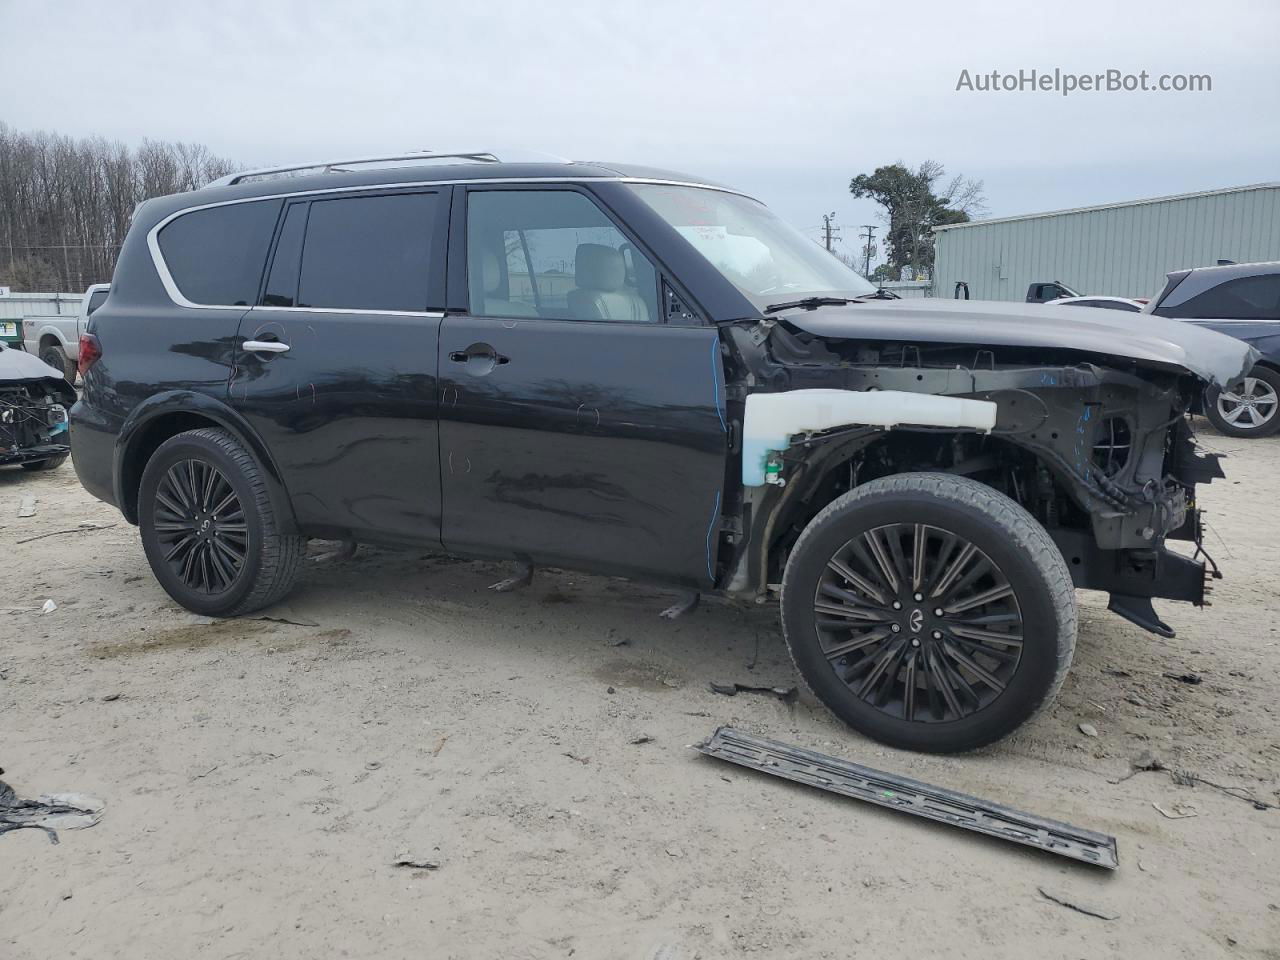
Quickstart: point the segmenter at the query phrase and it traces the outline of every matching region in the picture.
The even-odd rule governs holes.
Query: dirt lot
[[[272,620],[205,621],[174,606],[151,578],[134,529],[79,488],[70,463],[49,476],[0,470],[0,535],[6,595],[0,605],[0,767],[21,795],[80,790],[108,802],[98,827],[62,833],[57,847],[33,829],[0,836],[0,958],[359,957],[661,958],[902,956],[909,951],[954,957],[1280,957],[1280,812],[1154,771],[1114,784],[1145,749],[1169,765],[1272,804],[1280,802],[1280,520],[1280,438],[1253,443],[1223,439],[1201,424],[1205,444],[1229,454],[1229,478],[1206,489],[1210,548],[1226,573],[1208,610],[1162,604],[1180,637],[1165,642],[1105,612],[1105,598],[1083,594],[1077,662],[1054,709],[1011,740],[978,754],[941,759],[889,751],[843,728],[812,701],[712,694],[707,681],[796,684],[772,611],[713,602],[674,624],[656,618],[671,595],[628,582],[543,571],[526,591],[497,596],[486,589],[507,567],[364,548],[349,562],[312,556],[302,586]],[[1122,867],[1114,874],[742,771],[687,749],[724,722],[1117,835]],[[1039,889],[1119,918],[1096,919],[1046,900]],[[440,864],[431,870],[393,866],[402,852]],[[17,517],[22,496],[38,498],[35,516]],[[1197,686],[1164,675],[1199,674]]]

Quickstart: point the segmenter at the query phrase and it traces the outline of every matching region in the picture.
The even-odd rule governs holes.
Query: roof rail
[[[418,151],[401,154],[370,156],[339,160],[321,161],[250,170],[229,175],[215,180],[206,185],[206,188],[236,185],[250,178],[285,174],[308,170],[316,170],[323,173],[342,171],[349,167],[358,165],[404,161],[427,161],[439,159],[455,159],[487,163],[500,162],[498,157],[488,151],[467,151],[451,152]]]

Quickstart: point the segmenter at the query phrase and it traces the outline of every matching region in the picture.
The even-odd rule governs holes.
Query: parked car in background
[[[0,344],[0,465],[20,464],[26,470],[38,471],[54,469],[64,463],[70,451],[67,430],[69,409],[76,399],[75,392],[67,380],[36,358],[15,347]]]
[[[928,751],[969,750],[1008,734],[1052,700],[1073,658],[1077,619],[1073,586],[1108,591],[1116,614],[1167,637],[1151,598],[1204,603],[1205,561],[1167,548],[1167,540],[1200,541],[1196,486],[1223,475],[1215,457],[1198,452],[1185,413],[1207,384],[1233,385],[1254,364],[1254,351],[1225,335],[1155,318],[1142,325],[1105,310],[1080,311],[1071,324],[1028,304],[878,298],[875,288],[749,196],[689,175],[611,164],[513,164],[476,153],[339,161],[230,176],[198,191],[148,200],[136,209],[106,304],[91,317],[79,360],[85,387],[70,416],[75,468],[84,487],[135,523],[155,578],[178,603],[203,615],[238,616],[280,600],[296,581],[308,536],[438,548],[458,554],[585,570],[780,605],[785,641],[810,688],[844,722],[893,746]]]
[[[1115,310],[1126,312],[1140,312],[1144,306],[1144,301],[1124,297],[1104,296],[1074,296],[1045,301],[1051,306],[1069,306],[1088,307]]]
[[[1059,281],[1039,282],[1030,284],[1025,300],[1029,303],[1042,303],[1057,300],[1063,298],[1069,298],[1081,296],[1076,291]]]
[[[1241,384],[1234,389],[1210,388],[1205,398],[1205,414],[1219,431],[1230,436],[1252,438],[1268,436],[1280,431],[1280,261],[1222,265],[1169,272],[1164,290],[1145,307],[1143,312],[1156,316],[1185,320],[1242,340],[1259,351],[1259,360]]]
[[[75,381],[79,350],[80,336],[86,331],[88,318],[106,301],[110,284],[94,284],[87,289],[75,314],[63,316],[35,316],[24,318],[22,323],[23,345],[25,350],[60,372],[70,383]]]

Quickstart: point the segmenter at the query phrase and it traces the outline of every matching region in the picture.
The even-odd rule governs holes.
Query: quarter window
[[[436,206],[436,193],[416,193],[312,201],[306,226],[296,300],[298,306],[318,308],[421,312],[427,309],[431,234]],[[288,298],[287,280],[282,278],[273,295]],[[277,281],[273,268],[271,284]]]
[[[182,295],[191,302],[204,305],[246,306],[255,303],[269,245],[281,205],[281,201],[257,201],[207,208],[179,216],[162,229],[158,236],[160,250],[169,272]]]
[[[660,316],[657,303],[657,276],[654,266],[589,198],[573,190],[525,190],[470,191],[467,218],[468,284],[472,314],[493,317],[539,317],[551,319],[656,322]]]

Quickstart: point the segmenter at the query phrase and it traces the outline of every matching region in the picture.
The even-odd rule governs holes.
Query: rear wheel
[[[40,358],[43,362],[57,370],[69,382],[74,383],[76,372],[76,364],[71,361],[61,346],[56,344],[51,344],[42,348],[40,352]]]
[[[219,429],[201,429],[175,435],[160,446],[145,466],[139,490],[139,521],[144,549],[155,577],[174,600],[193,612],[214,616],[237,616],[274,603],[292,588],[306,544],[304,538],[281,533],[260,465],[236,439]]]
[[[783,581],[782,608],[784,634],[793,659],[810,688],[837,716],[864,734],[896,747],[935,753],[975,749],[1007,735],[1052,701],[1070,665],[1076,636],[1076,611],[1072,579],[1060,552],[1045,530],[1022,507],[998,492],[969,479],[943,474],[907,474],[869,482],[835,500],[808,525],[790,554]]]
[[[1232,437],[1252,438],[1268,436],[1280,429],[1280,372],[1260,366],[1254,368],[1243,380],[1238,389],[1233,391],[1213,390],[1207,399],[1205,414],[1218,431]]]

